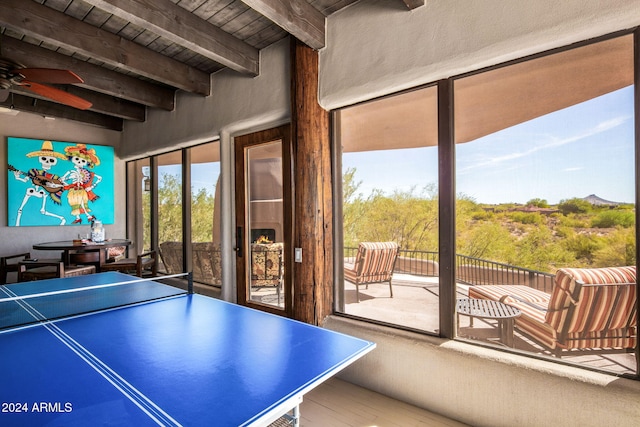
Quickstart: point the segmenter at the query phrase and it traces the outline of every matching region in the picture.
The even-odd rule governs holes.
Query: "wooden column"
[[[318,326],[332,312],[333,290],[333,234],[331,168],[331,154],[329,132],[329,114],[318,103],[318,53],[296,39],[291,38],[291,78],[292,122],[291,126],[294,176],[294,224],[293,242],[295,248],[302,248],[302,262],[293,264],[294,276],[293,317],[298,320]]]

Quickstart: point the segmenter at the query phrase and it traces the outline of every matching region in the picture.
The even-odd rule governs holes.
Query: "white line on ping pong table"
[[[96,356],[61,329],[52,321],[46,321],[46,317],[35,308],[24,301],[18,301],[18,304],[35,319],[54,336],[89,365],[93,369],[110,383],[159,425],[164,426],[168,425],[181,427],[182,425],[146,396],[113,370]],[[13,291],[3,286],[1,290],[6,294],[12,295],[16,295]],[[20,298],[11,298],[14,300]]]
[[[75,288],[52,291],[34,294],[30,294],[21,296],[12,292],[15,296],[3,298],[0,298],[0,303],[20,300],[31,299],[41,297],[71,293],[88,290],[91,290],[119,286],[136,283],[154,281],[162,279],[178,277],[183,276],[188,273],[180,273],[178,274],[162,276],[155,278],[148,278],[136,279],[128,281],[119,282]]]

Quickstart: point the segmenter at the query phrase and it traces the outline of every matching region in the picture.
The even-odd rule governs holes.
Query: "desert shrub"
[[[523,224],[544,224],[544,219],[539,213],[535,212],[512,212],[507,215],[512,221],[517,222]]]
[[[635,217],[633,211],[623,210],[609,210],[598,213],[591,221],[591,226],[595,228],[610,228],[619,226],[625,228],[633,227],[635,224]]]
[[[571,198],[573,199],[563,200],[558,204],[558,209],[565,215],[573,213],[585,213],[589,212],[592,208],[592,206],[589,202],[579,198]]]

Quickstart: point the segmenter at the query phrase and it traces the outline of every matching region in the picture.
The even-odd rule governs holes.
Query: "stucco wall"
[[[120,144],[121,133],[62,119],[48,120],[39,115],[20,111],[16,116],[6,113],[0,113],[0,164],[7,165],[7,154],[6,145],[8,136],[38,139],[44,139],[110,146],[116,147]],[[84,230],[85,233],[89,231],[89,225],[79,226],[49,227],[7,227],[7,202],[6,198],[7,178],[12,175],[7,174],[6,168],[2,168],[5,173],[0,175],[0,239],[0,256],[32,251],[32,245],[36,243],[72,239],[77,237],[78,233]],[[125,222],[125,192],[115,192],[115,215],[114,224],[106,226],[106,237],[125,238],[126,227]],[[125,173],[124,162],[115,157],[115,188],[125,188]],[[50,253],[39,251],[33,255],[41,258],[59,256],[59,253]]]

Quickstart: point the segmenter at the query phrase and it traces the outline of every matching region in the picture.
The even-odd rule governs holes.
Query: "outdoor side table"
[[[521,315],[521,311],[517,308],[497,301],[480,299],[463,298],[456,301],[456,310],[458,317],[458,326],[459,324],[459,314],[470,316],[470,324],[473,328],[473,319],[476,318],[497,320],[500,337],[500,341],[505,345],[509,347],[513,347],[514,328],[514,319]]]

